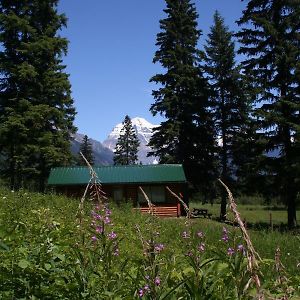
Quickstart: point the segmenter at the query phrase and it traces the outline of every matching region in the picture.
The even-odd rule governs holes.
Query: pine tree
[[[235,47],[232,34],[224,24],[224,20],[216,10],[214,17],[214,23],[208,36],[207,44],[204,46],[205,50],[205,69],[210,84],[211,92],[210,103],[213,113],[216,133],[219,140],[219,148],[218,150],[220,161],[221,179],[228,184],[232,185],[237,166],[233,166],[234,154],[233,147],[236,135],[240,133],[245,122],[248,117],[249,105],[243,87],[242,79],[235,61]],[[226,200],[227,198],[226,191],[222,191],[222,195],[220,217],[224,221],[226,218]]]
[[[0,41],[3,45],[3,49],[0,54],[0,150],[6,159],[4,168],[12,188],[17,188],[21,185],[31,180],[38,180],[40,189],[42,190],[51,167],[66,164],[70,158],[70,134],[75,130],[73,123],[75,112],[71,95],[68,76],[64,71],[65,67],[62,63],[62,56],[66,54],[68,42],[65,38],[59,37],[56,33],[66,25],[66,17],[57,13],[58,0],[34,0],[30,1],[24,0],[0,0]]]
[[[78,164],[84,166],[86,166],[86,162],[85,161],[82,157],[80,153],[81,152],[90,164],[93,165],[94,163],[94,158],[93,154],[92,145],[90,140],[87,135],[84,135],[82,142],[80,145],[80,151],[78,155]]]
[[[162,114],[166,120],[155,129],[149,144],[153,150],[150,154],[160,157],[160,163],[182,163],[188,178],[195,186],[201,184],[204,192],[208,192],[212,187],[208,185],[214,173],[213,159],[214,147],[213,125],[209,112],[207,83],[203,76],[199,62],[201,53],[196,47],[201,33],[197,28],[197,13],[194,5],[188,0],[166,0],[166,18],[160,21],[161,32],[157,34],[157,44],[158,48],[153,59],[153,63],[160,63],[166,72],[162,74],[156,74],[149,81],[159,84],[160,88],[152,93],[155,100],[150,109],[153,115]]]
[[[241,44],[240,52],[248,57],[243,61],[245,72],[252,80],[257,90],[257,106],[256,113],[259,123],[261,137],[260,141],[264,146],[265,154],[275,149],[280,152],[278,157],[265,157],[263,173],[274,179],[278,191],[288,208],[288,224],[290,228],[296,226],[296,201],[299,190],[299,143],[300,121],[299,115],[300,107],[300,6],[300,0],[250,0],[238,24],[243,27],[237,35]]]
[[[123,126],[115,148],[114,164],[117,165],[133,165],[137,163],[138,158],[137,154],[138,152],[138,148],[140,143],[137,137],[135,130],[132,125],[131,119],[127,114],[123,122]]]

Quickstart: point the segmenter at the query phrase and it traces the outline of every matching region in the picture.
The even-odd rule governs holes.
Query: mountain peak
[[[138,160],[145,164],[149,163],[151,164],[155,162],[155,157],[147,157],[147,153],[151,150],[148,144],[153,133],[153,129],[158,126],[150,123],[146,119],[139,117],[135,117],[131,119],[132,125],[136,132],[138,138],[140,142],[140,145],[138,153]],[[119,122],[113,129],[110,133],[107,138],[102,144],[111,150],[114,151],[117,141],[120,135],[123,124]]]
[[[132,119],[131,118],[132,125],[135,126],[141,127],[152,128],[156,127],[158,125],[154,125],[149,122],[145,119],[140,117],[136,117]]]

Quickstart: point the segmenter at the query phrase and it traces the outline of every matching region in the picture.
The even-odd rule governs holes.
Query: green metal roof
[[[182,166],[178,164],[170,164],[166,165],[145,165],[123,166],[116,166],[94,167],[95,172],[96,172],[101,183],[106,184],[118,184],[125,183],[129,184],[140,183],[145,183],[186,182],[186,178]],[[82,185],[87,184],[90,178],[88,167],[63,167],[59,168],[52,168],[48,181],[48,185]]]

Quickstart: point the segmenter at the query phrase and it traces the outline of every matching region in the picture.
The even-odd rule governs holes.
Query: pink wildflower
[[[139,289],[138,294],[138,295],[141,299],[144,295],[144,290],[143,289]]]
[[[156,277],[154,281],[155,285],[158,286],[159,286],[161,282],[159,277]]]
[[[99,234],[103,233],[103,227],[101,226],[97,226],[96,228],[96,232]]]
[[[203,252],[205,251],[205,245],[206,244],[202,243],[198,246],[198,251]]]
[[[100,220],[102,219],[102,216],[101,215],[96,213],[94,216],[95,219]]]
[[[108,234],[108,238],[111,240],[115,239],[117,236],[117,234],[116,233],[112,231],[112,232]]]
[[[182,237],[185,238],[185,239],[190,237],[189,233],[185,231],[182,233]]]
[[[109,217],[107,215],[104,219],[104,223],[107,224],[109,224],[111,221]]]
[[[117,248],[115,248],[113,254],[115,256],[119,256],[119,249]]]
[[[221,239],[223,241],[226,243],[228,242],[229,238],[227,229],[224,227],[223,228],[223,235]]]
[[[197,235],[199,238],[203,238],[204,236],[203,232],[202,231],[198,231],[197,234]]]
[[[233,248],[228,248],[227,253],[229,256],[232,256],[235,252]]]
[[[237,247],[237,251],[241,252],[244,251],[244,246],[241,244],[240,243]]]
[[[156,244],[154,248],[155,252],[159,252],[158,253],[162,251],[164,249],[164,245],[162,244]]]

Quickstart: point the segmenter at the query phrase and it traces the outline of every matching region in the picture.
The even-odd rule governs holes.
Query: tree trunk
[[[288,225],[289,229],[295,228],[297,226],[296,213],[296,206],[297,190],[294,176],[293,171],[293,165],[295,157],[293,157],[292,141],[291,140],[291,130],[288,124],[284,124],[282,127],[283,139],[284,150],[285,156],[285,162],[284,171],[281,176],[284,176],[283,182],[284,186],[283,189],[284,193],[283,196],[285,200],[287,207],[288,221]],[[286,105],[282,105],[282,113],[285,117],[286,120],[290,120],[291,116],[290,108]],[[281,88],[281,96],[283,99],[286,98],[287,93],[286,91],[287,89],[284,83]]]
[[[289,191],[288,195],[287,196],[287,205],[288,221],[288,225],[289,229],[292,229],[296,227],[297,226],[296,213],[296,193],[293,193],[293,191]]]

